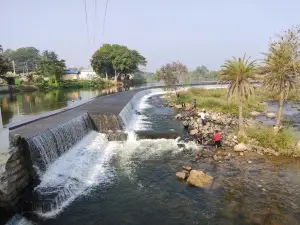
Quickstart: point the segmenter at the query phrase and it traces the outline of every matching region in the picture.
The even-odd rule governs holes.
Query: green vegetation
[[[111,45],[109,44],[105,44],[94,53],[91,60],[91,64],[93,68],[97,73],[103,77],[105,76],[106,78],[111,77],[115,77],[115,79],[123,75],[125,78],[128,74],[132,74],[139,71],[139,66],[145,66],[147,63],[146,58],[141,55],[138,51],[129,49],[125,46],[116,44]]]
[[[44,51],[42,54],[42,56],[38,66],[36,70],[35,71],[38,76],[46,77],[54,81],[55,85],[58,85],[57,82],[60,81],[64,73],[64,69],[66,68],[65,61],[63,60],[59,60],[58,55],[54,52]]]
[[[172,95],[172,101],[177,104],[181,104],[183,102],[188,103],[192,103],[193,99],[197,99],[197,107],[202,109],[203,108],[214,111],[236,115],[238,115],[239,111],[239,103],[237,99],[233,97],[232,101],[228,101],[227,96],[227,89],[211,89],[195,88],[191,88],[186,91],[180,91],[178,100],[175,95]],[[252,96],[244,101],[243,110],[243,116],[247,116],[251,111],[264,111],[265,109],[264,104],[261,104],[261,100],[260,96]]]
[[[0,75],[2,75],[9,71],[11,67],[11,65],[8,59],[3,53],[3,49],[1,45],[0,46]]]
[[[179,78],[182,77],[186,80],[186,76],[188,76],[188,71],[187,67],[183,64],[179,62],[173,62],[165,65],[158,69],[156,73],[156,78],[158,81],[163,80],[165,85],[165,89],[168,90],[176,90],[176,85],[179,84]]]
[[[198,66],[195,71],[189,73],[191,77],[191,82],[204,81],[212,81],[217,80],[218,74],[218,72],[216,71],[209,71],[209,70],[206,66],[202,65],[203,66]]]
[[[300,152],[299,149],[295,148],[296,142],[295,138],[292,133],[289,129],[285,129],[278,133],[275,133],[273,128],[268,126],[262,126],[258,127],[248,127],[246,130],[247,136],[246,140],[242,140],[247,143],[247,139],[249,139],[254,139],[258,142],[260,146],[277,150],[280,154],[285,155],[298,154],[299,156]]]
[[[238,59],[234,57],[233,60],[228,60],[222,65],[222,69],[218,80],[229,82],[228,93],[228,99],[231,100],[235,94],[237,96],[239,104],[239,127],[238,134],[241,136],[245,136],[243,116],[243,103],[244,99],[254,94],[254,86],[250,83],[249,79],[253,78],[256,71],[256,65],[254,61],[249,62],[250,56],[248,59],[244,54],[244,58],[238,58]]]
[[[276,125],[277,128],[279,128],[281,124],[282,112],[284,101],[287,97],[290,90],[296,90],[299,86],[299,77],[300,67],[299,63],[300,57],[300,31],[298,26],[294,29],[290,29],[278,38],[278,40],[272,41],[269,45],[269,52],[265,54],[266,56],[264,63],[265,71],[267,71],[267,75],[264,82],[267,88],[272,89],[275,95],[279,96],[278,101],[279,106],[278,109],[278,115]]]

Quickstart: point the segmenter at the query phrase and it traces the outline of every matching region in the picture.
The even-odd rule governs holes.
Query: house
[[[64,80],[77,80],[79,79],[80,71],[78,70],[66,69],[65,71],[64,69],[64,74],[62,78]]]
[[[82,69],[80,72],[79,79],[82,80],[90,80],[94,77],[97,76],[96,72],[93,71],[93,69]]]

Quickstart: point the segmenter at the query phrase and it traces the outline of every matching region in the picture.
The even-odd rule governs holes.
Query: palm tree
[[[256,73],[256,66],[255,61],[249,61],[250,57],[246,58],[245,54],[243,58],[235,58],[234,56],[232,60],[228,60],[221,66],[222,68],[218,78],[221,81],[225,82],[229,82],[228,93],[228,99],[231,100],[234,95],[237,94],[239,103],[239,126],[238,135],[244,137],[245,135],[243,117],[243,99],[248,97],[254,93],[254,88],[249,79],[253,78]]]
[[[282,112],[284,102],[287,97],[290,90],[296,89],[298,81],[299,67],[299,47],[300,43],[299,38],[299,30],[295,29],[296,30],[289,30],[282,36],[276,41],[271,42],[269,45],[269,52],[265,54],[264,67],[266,76],[264,82],[266,88],[276,92],[279,96],[278,107],[278,111],[276,125],[277,131],[281,124]]]

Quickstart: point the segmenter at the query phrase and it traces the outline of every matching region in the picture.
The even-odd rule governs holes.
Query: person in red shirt
[[[216,149],[220,148],[221,146],[222,148],[221,141],[221,132],[220,134],[218,130],[216,130],[214,134],[214,138]]]

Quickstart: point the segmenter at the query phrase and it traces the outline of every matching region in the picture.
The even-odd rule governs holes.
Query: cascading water
[[[29,221],[25,218],[18,214],[16,215],[9,220],[5,225],[32,225],[34,224],[30,221]]]
[[[29,139],[28,142],[30,150],[31,157],[34,165],[40,172],[45,172],[48,167],[58,158],[79,141],[89,132],[93,129],[92,123],[89,115],[86,113],[69,121],[54,128],[48,130],[36,136]]]
[[[113,155],[113,145],[109,144],[105,134],[100,134],[94,131],[93,131],[86,135],[80,143],[72,148],[50,165],[41,178],[41,183],[34,189],[34,193],[37,200],[32,203],[31,210],[44,217],[54,217],[81,194],[86,193],[98,184],[105,185],[109,184],[112,181],[114,172],[112,168],[109,167],[109,163]]]

